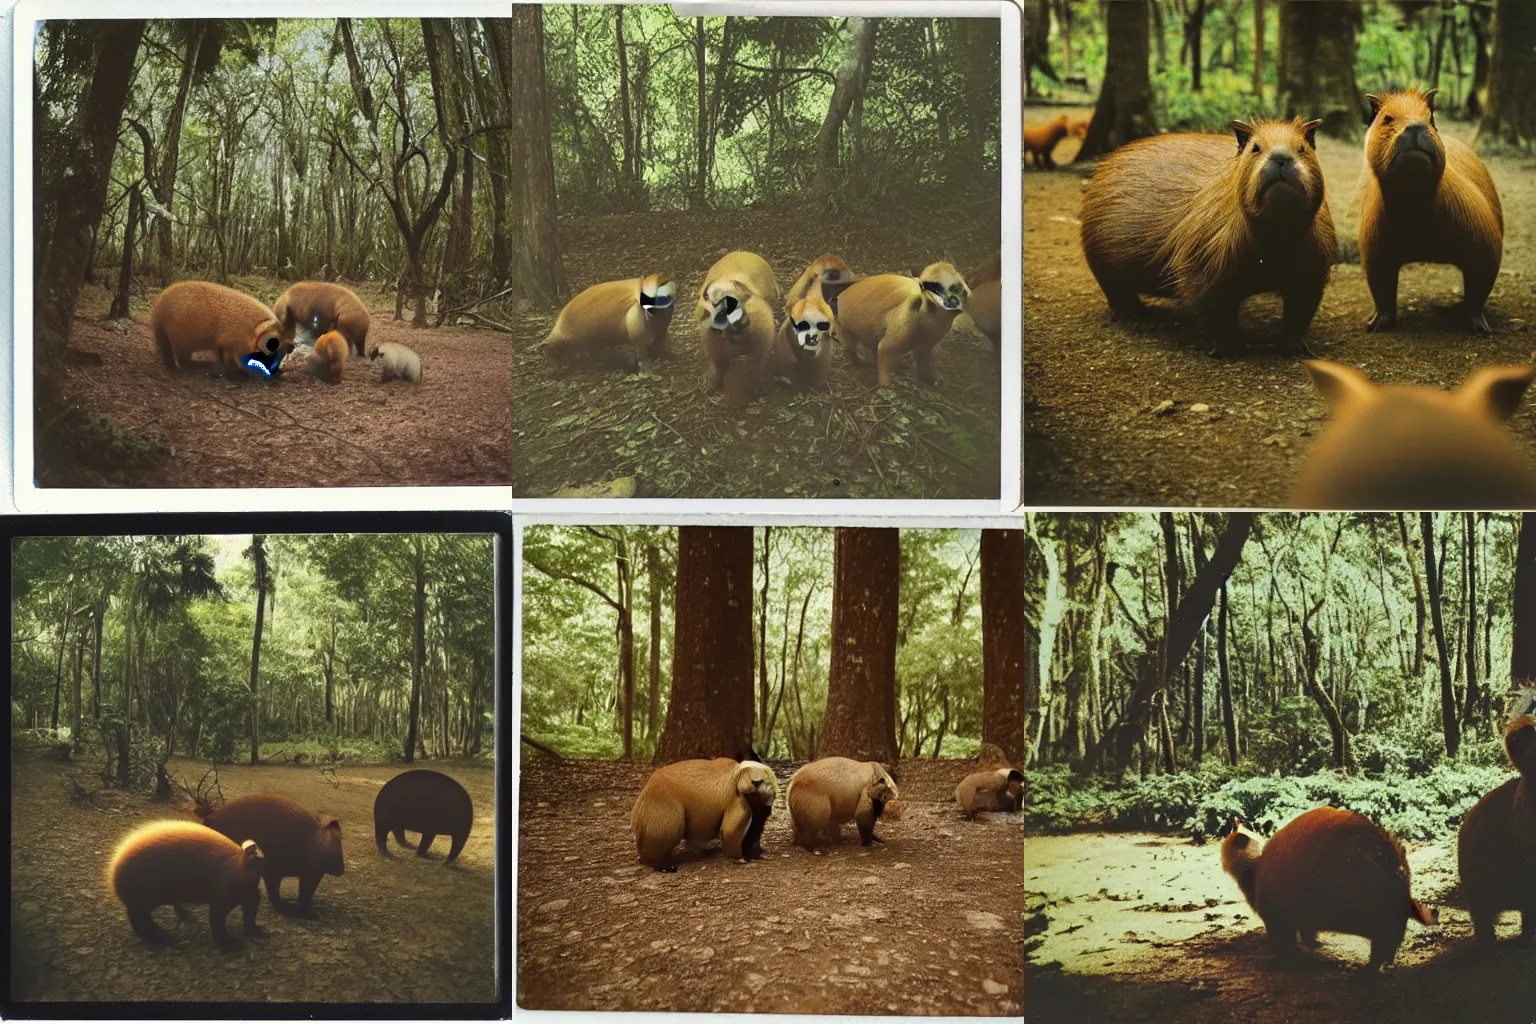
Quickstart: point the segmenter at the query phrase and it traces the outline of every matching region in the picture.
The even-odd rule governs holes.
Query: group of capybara
[[[1278,292],[1283,301],[1282,338],[1290,354],[1311,356],[1305,335],[1324,294],[1339,253],[1314,142],[1319,121],[1232,121],[1233,136],[1173,132],[1130,142],[1101,160],[1083,189],[1081,219],[1082,252],[1116,319],[1141,312],[1143,295],[1167,298],[1209,328],[1221,349],[1237,337],[1239,305],[1250,295]],[[1292,494],[1293,506],[1320,508],[1531,507],[1536,504],[1536,466],[1503,428],[1536,374],[1536,365],[1485,367],[1449,395],[1427,388],[1373,385],[1362,373],[1336,363],[1309,358],[1306,366],[1334,419],[1316,446]],[[1468,146],[1439,134],[1435,123],[1434,94],[1410,90],[1373,96],[1361,181],[1360,261],[1375,307],[1363,330],[1390,331],[1396,323],[1399,271],[1408,262],[1452,264],[1462,272],[1464,322],[1473,333],[1489,333],[1485,305],[1500,269],[1504,227],[1500,198],[1487,168]],[[1049,149],[1072,129],[1063,117],[1024,133],[1037,162],[1050,167]]]
[[[726,758],[682,760],[656,769],[640,792],[630,815],[639,861],[661,872],[676,872],[671,854],[680,842],[694,851],[719,838],[725,857],[742,863],[763,857],[761,835],[779,795],[779,782],[772,768],[759,761]],[[884,842],[873,833],[882,816],[900,818],[901,808],[897,784],[884,764],[835,756],[817,759],[796,770],[784,791],[784,802],[791,816],[795,844],[817,854],[837,841],[842,825],[855,822],[863,846]],[[1023,773],[1005,763],[994,746],[979,757],[978,770],[962,779],[954,796],[968,819],[983,811],[1009,812],[1023,809]]]
[[[813,261],[786,293],[766,260],[751,251],[728,252],[709,269],[697,293],[694,321],[711,393],[724,389],[728,370],[739,360],[747,395],[762,395],[769,371],[801,389],[827,388],[833,338],[839,338],[850,365],[869,366],[862,349],[875,351],[878,386],[891,387],[898,359],[911,352],[921,381],[937,384],[934,351],[963,311],[997,347],[1001,337],[1001,260],[995,253],[964,276],[949,262],[935,262],[914,276],[882,274],[859,278],[840,257],[828,253]],[[574,297],[561,311],[542,348],[546,359],[558,369],[571,355],[618,346],[633,346],[632,366],[673,355],[667,341],[678,289],[667,276],[653,275],[592,285]],[[775,308],[782,302],[782,318],[775,331]]]
[[[313,917],[312,899],[323,876],[344,874],[340,823],[335,819],[323,822],[296,802],[275,793],[241,797],[217,807],[198,805],[200,822],[172,820],[149,823],[129,834],[118,846],[107,868],[109,884],[124,905],[132,930],[151,943],[168,943],[170,937],[150,917],[157,906],[173,906],[179,923],[187,920],[186,904],[207,904],[214,939],[222,946],[238,948],[239,942],[226,933],[225,920],[232,909],[242,908],[245,935],[259,934],[256,918],[262,880],[273,908],[284,915]],[[379,853],[388,857],[387,838],[391,833],[402,847],[410,848],[404,831],[420,832],[416,855],[423,858],[438,834],[450,837],[451,845],[444,863],[452,863],[463,849],[473,822],[473,802],[462,785],[443,773],[418,768],[395,776],[382,786],[374,804],[374,832]],[[281,881],[294,876],[299,882],[297,907],[281,898]]]
[[[1359,813],[1326,807],[1305,812],[1282,827],[1265,843],[1234,818],[1233,829],[1221,843],[1221,861],[1265,926],[1266,935],[1279,956],[1294,957],[1297,937],[1309,948],[1316,946],[1319,931],[1366,936],[1372,944],[1367,972],[1391,962],[1404,938],[1409,919],[1431,925],[1437,916],[1411,896],[1409,868],[1402,847],[1389,833]],[[1520,774],[1487,794],[1465,814],[1458,837],[1458,864],[1462,897],[1471,917],[1476,943],[1491,947],[1499,914],[1512,910],[1521,914],[1521,942],[1536,938],[1536,719],[1521,714],[1512,720],[1504,736],[1505,749]]]
[[[192,353],[211,350],[226,376],[247,374],[270,379],[295,363],[326,383],[340,384],[350,355],[364,356],[371,317],[366,307],[351,289],[329,282],[300,281],[287,289],[272,308],[244,292],[206,281],[184,281],[169,286],[158,295],[151,309],[151,330],[167,369],[173,372],[190,366]],[[405,346],[387,341],[366,352],[370,359],[382,361],[382,378],[420,383],[421,371],[419,356]]]

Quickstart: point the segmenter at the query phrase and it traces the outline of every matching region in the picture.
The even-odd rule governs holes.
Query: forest
[[[1020,764],[1023,752],[1024,534],[1016,529],[926,530],[888,528],[529,526],[523,531],[518,1004],[533,1009],[835,1013],[868,1011],[1017,1015],[1023,1011],[1023,813],[1017,809],[965,816],[956,805],[956,785],[981,764]],[[876,847],[835,844],[825,857],[792,850],[787,803],[771,814],[761,835],[765,860],[746,868],[710,852],[681,854],[677,873],[653,872],[635,862],[629,810],[653,768],[695,758],[762,761],[782,782],[813,758],[879,761],[901,788],[884,813]],[[955,941],[969,953],[946,972],[920,969]],[[764,940],[774,943],[774,957],[754,958],[744,979],[734,957]],[[689,937],[666,924],[685,912],[709,931]],[[581,936],[594,931],[611,936],[613,949],[595,950]],[[813,934],[848,948],[835,959]],[[959,872],[976,882],[962,891],[952,884]],[[863,894],[853,909],[845,892],[859,885]],[[743,897],[758,910],[743,919]]]
[[[512,273],[509,208],[511,42],[506,19],[342,19],[42,21],[35,42],[33,233],[36,472],[39,486],[200,486],[505,483],[510,480],[510,362],[506,305]],[[164,384],[147,323],[158,291],[187,278],[224,284],[271,306],[291,283],[309,280],[346,284],[370,310],[374,340],[407,344],[427,365],[419,390],[380,389],[375,364],[360,361],[336,389],[289,372],[280,387],[229,389],[181,377]],[[231,437],[230,422],[249,427],[248,418],[290,426],[258,452]]]
[[[1503,1007],[1529,1007],[1489,960],[1465,951],[1472,933],[1457,879],[1457,831],[1472,804],[1513,775],[1500,740],[1512,709],[1536,683],[1536,518],[1529,513],[1185,513],[1027,514],[1026,605],[1029,652],[1025,682],[1031,936],[1031,1005],[1047,1020],[1112,1018],[1146,1005],[1188,1010],[1190,1020],[1222,1020],[1236,1002],[1255,1000],[1254,1020],[1289,1020],[1303,994],[1283,991],[1250,914],[1237,887],[1222,871],[1212,838],[1227,834],[1235,815],[1263,836],[1315,806],[1359,811],[1407,845],[1417,897],[1439,908],[1439,926],[1404,947],[1389,1004],[1408,1021],[1448,1019],[1426,993],[1454,987],[1477,993],[1466,1013],[1500,1020]],[[1342,974],[1329,974],[1306,997],[1338,1013],[1353,1000]],[[1190,1005],[1183,980],[1220,975],[1222,999],[1206,1008]],[[1364,940],[1329,937],[1330,959],[1351,960]]]
[[[1084,182],[1130,141],[1211,132],[1233,142],[1233,120],[1320,120],[1308,152],[1314,156],[1338,249],[1322,297],[1300,340],[1313,355],[1360,369],[1375,382],[1450,390],[1483,365],[1528,363],[1531,352],[1521,333],[1536,311],[1533,227],[1536,223],[1536,79],[1528,55],[1536,35],[1531,5],[1515,0],[1122,0],[1104,5],[1071,0],[1027,0],[1025,5],[1026,129],[1052,139],[1059,117],[1065,130],[1046,150],[1056,167],[1025,168],[1025,485],[1032,504],[1283,507],[1325,418],[1324,400],[1291,354],[1297,340],[1288,308],[1272,293],[1252,296],[1235,318],[1208,325],[1178,302],[1150,301],[1143,315],[1114,318],[1085,254],[1082,232],[1094,209],[1083,197]],[[1369,98],[1403,90],[1436,91],[1431,112],[1443,147],[1465,144],[1485,166],[1502,213],[1502,254],[1476,275],[1493,283],[1484,311],[1491,332],[1472,347],[1461,268],[1441,261],[1455,244],[1427,223],[1423,263],[1408,263],[1397,278],[1395,327],[1368,331],[1377,303],[1359,240],[1366,215],[1366,130],[1376,114]],[[1536,417],[1527,404],[1508,420],[1520,450],[1536,452]],[[1374,507],[1422,507],[1390,501]]]
[[[990,497],[997,494],[1000,385],[997,349],[962,315],[937,350],[938,388],[909,387],[910,364],[890,388],[874,392],[874,374],[831,352],[829,391],[796,392],[768,383],[762,399],[708,394],[691,308],[710,266],[729,251],[750,250],[765,259],[784,290],[822,253],[838,255],[860,277],[886,273],[913,275],[941,260],[970,276],[1001,245],[1000,22],[989,18],[683,17],[665,5],[516,5],[511,19],[523,76],[513,90],[516,233],[512,295],[521,303],[514,338],[518,495],[541,497],[591,493],[617,496]],[[564,303],[593,284],[662,273],[676,283],[679,308],[670,325],[672,360],[626,376],[623,352],[592,353],[556,371],[540,348]]]

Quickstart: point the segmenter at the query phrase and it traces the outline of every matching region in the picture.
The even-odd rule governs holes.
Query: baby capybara
[[[1319,304],[1337,254],[1334,226],[1324,196],[1323,175],[1313,146],[1318,121],[1304,122],[1290,121],[1231,122],[1236,139],[1210,134],[1177,133],[1146,138],[1124,145],[1099,163],[1083,192],[1081,238],[1086,259],[1116,318],[1140,312],[1142,295],[1176,298],[1181,306],[1200,315],[1217,333],[1218,346],[1237,331],[1239,306],[1250,295],[1279,292],[1284,301],[1282,338],[1290,354],[1308,354],[1304,336]]]
[[[1069,134],[1069,118],[1064,114],[1054,120],[1042,125],[1026,126],[1023,130],[1023,136],[1026,153],[1026,158],[1032,156],[1037,167],[1052,169],[1056,167],[1051,154],[1057,144]]]
[[[391,832],[402,847],[411,848],[404,835],[405,830],[422,834],[416,856],[425,858],[429,847],[437,835],[448,835],[452,841],[445,863],[451,863],[458,857],[469,835],[473,819],[472,800],[463,786],[449,776],[432,770],[416,769],[395,776],[381,788],[374,805],[376,841],[380,853],[388,856],[387,837]]]
[[[274,355],[282,345],[278,323],[270,309],[257,299],[236,290],[205,281],[183,281],[165,288],[157,297],[151,309],[150,320],[152,333],[167,370],[174,371],[190,366],[192,353],[212,350],[227,375],[239,375],[244,356],[260,351],[269,356]]]
[[[363,355],[370,322],[368,310],[355,293],[343,286],[327,282],[304,281],[295,283],[282,294],[274,306],[274,314],[281,324],[285,341],[291,342],[299,326],[317,335],[339,330],[357,355]]]
[[[1327,361],[1309,359],[1304,366],[1327,401],[1331,421],[1308,454],[1289,501],[1296,508],[1368,510],[1459,508],[1478,509],[1536,507],[1536,464],[1502,424],[1516,411],[1523,395],[1536,376],[1536,364],[1483,367],[1453,392],[1403,385],[1377,386],[1356,369]]]
[[[259,885],[264,866],[262,852],[254,841],[239,844],[194,822],[162,821],[140,827],[120,842],[109,864],[108,875],[112,888],[124,905],[132,929],[147,941],[158,944],[169,943],[169,936],[150,916],[156,907],[170,905],[175,909],[179,923],[188,917],[184,904],[208,904],[213,937],[221,946],[236,947],[240,943],[226,932],[225,921],[232,908],[242,907],[245,935],[259,934],[256,918],[259,901]]]
[[[1369,97],[1374,115],[1364,143],[1368,173],[1362,178],[1362,213],[1359,236],[1361,262],[1376,310],[1365,326],[1372,331],[1390,330],[1395,324],[1399,270],[1409,262],[1452,264],[1463,273],[1463,308],[1474,333],[1489,333],[1484,307],[1499,272],[1502,252],[1503,220],[1499,195],[1485,166],[1468,146],[1440,135],[1435,124],[1433,104],[1436,89],[1426,93],[1407,91]]]
[[[1236,880],[1251,907],[1262,920],[1272,947],[1284,959],[1295,954],[1297,934],[1308,947],[1316,946],[1318,933],[1325,931],[1365,936],[1372,944],[1367,972],[1376,970],[1393,959],[1404,938],[1408,919],[1433,924],[1434,916],[1411,896],[1409,867],[1401,845],[1387,832],[1358,813],[1326,807],[1305,812],[1278,830],[1267,844],[1234,818],[1233,831],[1221,842],[1221,867]]]
[[[324,875],[343,876],[344,870],[339,821],[333,819],[324,824],[298,803],[279,795],[259,794],[236,799],[201,817],[205,825],[236,842],[254,840],[262,850],[265,862],[263,873],[270,901],[274,909],[291,916],[293,912],[281,897],[280,888],[283,877],[297,877],[299,881],[298,916],[313,917],[312,896]]]
[[[1536,938],[1536,845],[1536,720],[1522,715],[1511,722],[1505,734],[1505,750],[1520,773],[1482,798],[1467,814],[1459,832],[1458,857],[1462,893],[1471,916],[1476,940],[1484,945],[1494,943],[1496,922],[1501,912],[1513,909],[1521,914],[1521,940],[1528,942]]]

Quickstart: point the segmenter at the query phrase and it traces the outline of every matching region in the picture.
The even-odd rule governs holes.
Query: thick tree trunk
[[[1149,41],[1148,6],[1145,0],[1118,0],[1107,5],[1106,26],[1108,48],[1105,75],[1087,134],[1075,161],[1085,161],[1109,152],[1127,143],[1157,133],[1154,98],[1149,73]]]
[[[1479,134],[1513,145],[1525,146],[1536,140],[1536,5],[1527,0],[1498,0],[1494,17],[1492,52],[1488,70],[1486,104],[1482,112]]]
[[[1513,687],[1536,686],[1536,512],[1522,512],[1513,574],[1512,603],[1512,638],[1510,678]]]
[[[1356,36],[1362,24],[1362,6],[1353,2],[1313,2],[1309,0],[1282,0],[1280,7],[1280,35],[1285,56],[1277,83],[1277,99],[1284,118],[1322,119],[1324,133],[1349,141],[1359,140],[1367,107],[1355,83]]]
[[[672,684],[665,727],[655,756],[658,764],[692,758],[722,757],[748,758],[752,747],[753,703],[753,652],[752,619],[753,592],[752,527],[679,527]]]
[[[983,678],[982,742],[996,744],[1011,764],[1024,764],[1024,668],[1026,653],[1024,599],[1025,557],[1024,530],[983,530],[980,541]]]
[[[816,757],[843,756],[862,761],[879,761],[891,768],[896,764],[895,667],[899,611],[900,557],[899,531],[894,528],[837,528],[835,536],[832,644],[826,713]]]
[[[1437,570],[1434,548],[1434,533],[1433,512],[1425,511],[1420,513],[1425,565],[1425,578],[1438,658],[1441,682],[1441,706],[1447,754],[1451,758],[1456,758],[1460,745],[1460,731],[1447,648],[1442,612],[1440,579]]]
[[[835,183],[841,130],[856,99],[862,95],[863,84],[867,81],[873,57],[879,19],[849,17],[848,22],[849,37],[841,63],[836,73],[833,93],[814,144],[816,158],[815,169],[808,191],[812,204],[824,207],[830,199]]]

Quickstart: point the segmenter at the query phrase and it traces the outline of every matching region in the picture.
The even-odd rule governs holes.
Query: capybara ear
[[[1245,148],[1248,141],[1252,136],[1254,129],[1249,123],[1238,120],[1232,120],[1229,125],[1236,135],[1239,153]]]
[[[1301,124],[1301,130],[1308,145],[1315,147],[1315,137],[1317,129],[1324,123],[1321,119],[1315,119]]]
[[[1519,365],[1483,367],[1476,371],[1453,393],[1460,406],[1468,411],[1500,423],[1508,420],[1519,407],[1525,393],[1536,376],[1536,363]]]
[[[1304,365],[1318,390],[1324,397],[1330,412],[1336,416],[1355,406],[1372,400],[1378,389],[1365,375],[1356,369],[1326,360],[1304,360]]]
[[[1374,94],[1367,94],[1366,98],[1370,105],[1370,115],[1367,121],[1367,124],[1374,122],[1382,104],[1382,97]]]

